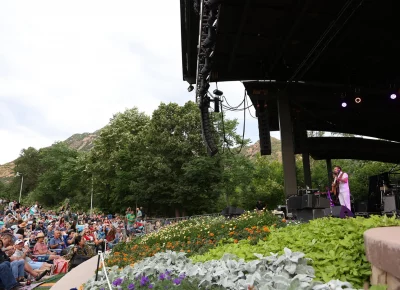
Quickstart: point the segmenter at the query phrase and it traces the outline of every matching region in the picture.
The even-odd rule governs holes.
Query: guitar
[[[332,189],[331,191],[335,196],[339,194],[339,184],[338,179],[342,176],[343,172],[340,172],[339,175],[335,176],[334,180],[332,184]]]

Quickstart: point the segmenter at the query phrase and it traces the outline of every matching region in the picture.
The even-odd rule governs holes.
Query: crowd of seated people
[[[88,215],[84,213],[72,213],[67,205],[62,211],[57,212],[49,210],[45,210],[37,203],[32,206],[25,207],[15,201],[11,202],[0,198],[0,289],[12,289],[29,281],[38,281],[52,274],[54,268],[53,261],[62,258],[69,261],[69,267],[76,265],[95,255],[99,250],[104,251],[111,249],[115,244],[126,239],[124,217],[116,215]],[[9,277],[14,277],[11,281]]]

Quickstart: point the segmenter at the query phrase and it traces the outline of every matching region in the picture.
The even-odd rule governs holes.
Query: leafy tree
[[[144,152],[144,133],[149,124],[150,118],[136,108],[128,109],[122,113],[115,114],[108,125],[101,130],[99,138],[95,142],[94,148],[91,150],[89,158],[90,161],[86,172],[93,175],[94,187],[96,204],[102,209],[109,211],[120,211],[129,206],[134,206],[134,192],[131,184],[141,173],[138,166]]]
[[[78,157],[78,153],[75,149],[70,149],[64,142],[57,142],[50,147],[39,150],[40,161],[39,163],[40,173],[38,180],[38,185],[32,193],[31,200],[36,200],[47,206],[55,206],[67,198],[70,193],[68,189],[61,185],[66,171],[70,164],[75,162],[74,160]]]
[[[187,202],[192,201],[196,201],[196,205],[199,205],[198,201],[207,197],[211,198],[216,195],[214,183],[219,181],[217,166],[218,166],[218,159],[206,160],[207,153],[200,133],[201,131],[200,113],[196,104],[192,102],[188,102],[183,107],[173,103],[167,104],[160,104],[159,108],[153,112],[151,122],[146,135],[146,144],[150,155],[154,158],[150,168],[154,173],[148,176],[153,181],[147,180],[148,183],[153,183],[147,188],[146,197],[151,198],[153,204],[157,203],[173,207],[176,215],[192,210],[194,207]],[[202,179],[206,178],[210,181],[207,183],[203,182],[193,183],[193,181]],[[202,192],[201,196],[198,195],[200,188]]]

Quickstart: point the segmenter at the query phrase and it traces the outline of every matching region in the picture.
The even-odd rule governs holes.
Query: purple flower
[[[154,285],[153,284],[149,284],[148,288],[151,289],[153,289]]]
[[[159,276],[159,280],[165,280],[166,279],[166,275],[163,273],[162,272]]]
[[[142,276],[140,283],[141,286],[144,286],[148,284],[149,283],[149,279],[148,277],[144,275],[145,276]]]
[[[135,289],[135,285],[133,284],[129,284],[128,287],[129,290],[134,290]]]
[[[178,278],[181,280],[185,279],[186,276],[185,273],[181,273]]]
[[[118,286],[122,284],[123,280],[122,278],[118,278],[112,283],[114,287],[115,286]]]
[[[179,278],[175,278],[173,281],[174,284],[176,285],[180,285],[181,284],[181,280]]]

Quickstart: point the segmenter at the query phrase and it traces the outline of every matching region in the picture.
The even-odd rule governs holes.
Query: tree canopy
[[[221,149],[219,154],[211,158],[207,154],[201,134],[201,126],[200,113],[196,104],[192,102],[188,102],[182,106],[174,103],[162,104],[149,116],[135,108],[115,114],[101,131],[90,152],[81,152],[70,148],[63,142],[57,142],[50,147],[38,150],[31,147],[22,150],[20,156],[15,162],[15,172],[22,172],[24,177],[22,193],[22,203],[38,201],[48,207],[58,208],[67,199],[74,210],[89,210],[92,192],[94,206],[97,210],[108,213],[113,212],[122,212],[128,207],[143,206],[148,214],[155,216],[193,215],[220,211],[227,206],[235,206],[247,209],[254,209],[256,201],[262,200],[270,209],[284,202],[283,169],[280,160],[274,156],[262,156],[258,155],[254,158],[246,157],[244,148],[239,155],[241,145],[246,146],[250,140],[243,140],[236,132],[238,125],[237,120],[222,120],[220,113],[212,113],[212,119],[215,126],[214,137]],[[334,160],[333,163],[340,164],[345,171],[349,173],[352,193],[356,199],[365,199],[368,193],[368,177],[388,170],[394,165],[385,163],[348,160]],[[313,187],[321,189],[328,185],[326,165],[324,161],[311,160]],[[0,184],[0,196],[16,199],[19,194],[20,179],[14,178],[10,184]],[[301,158],[297,158],[298,186],[304,186],[304,179]],[[310,134],[323,136],[323,132],[311,132]]]

